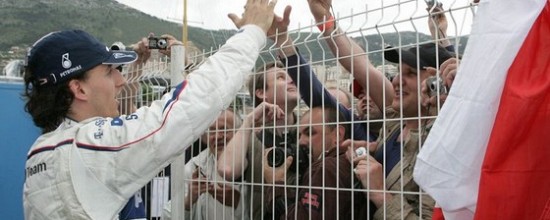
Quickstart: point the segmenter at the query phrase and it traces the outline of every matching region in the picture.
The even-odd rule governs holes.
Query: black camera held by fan
[[[289,168],[289,171],[296,172],[300,176],[306,171],[309,166],[309,148],[300,146],[297,145],[295,139],[292,134],[286,135],[286,139],[281,137],[276,136],[275,139],[271,140],[273,136],[271,132],[264,130],[263,142],[266,147],[269,147],[269,143],[273,143],[273,147],[271,151],[268,152],[267,158],[269,167],[278,167],[282,166],[285,162],[287,157],[291,156],[293,157],[293,161]]]
[[[155,49],[162,50],[166,50],[168,46],[168,40],[167,38],[151,36],[148,39],[148,45],[149,49]]]
[[[287,157],[292,156],[294,160],[288,169],[295,172],[297,170],[298,174],[302,174],[306,171],[309,166],[309,162],[308,155],[309,153],[306,148],[297,146],[294,144],[289,144],[285,147],[275,146],[268,154],[268,165],[271,167],[278,167],[284,164]]]

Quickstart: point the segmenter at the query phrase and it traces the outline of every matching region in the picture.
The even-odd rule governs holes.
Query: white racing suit
[[[131,196],[153,178],[157,173],[185,151],[212,123],[234,98],[237,92],[242,86],[248,73],[252,70],[259,53],[266,41],[265,33],[258,26],[246,25],[223,46],[175,89],[148,107],[142,107],[133,114],[114,118],[105,118],[97,117],[78,122],[67,119],[54,131],[40,136],[29,151],[25,168],[26,174],[23,196],[25,219],[94,219],[101,220],[116,219],[119,212]]]

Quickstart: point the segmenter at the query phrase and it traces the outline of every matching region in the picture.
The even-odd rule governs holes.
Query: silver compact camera
[[[356,149],[355,152],[358,158],[359,157],[367,154],[367,151],[365,147],[360,147]]]
[[[432,97],[438,95],[444,95],[448,94],[448,90],[447,86],[444,85],[443,81],[440,77],[432,76],[427,78],[426,83],[428,87],[430,97]]]
[[[152,36],[148,38],[148,45],[149,49],[153,49],[166,50],[168,46],[168,39],[166,38]]]
[[[126,46],[121,42],[117,42],[119,41],[115,42],[112,44],[110,49],[114,51],[124,51],[126,50]]]

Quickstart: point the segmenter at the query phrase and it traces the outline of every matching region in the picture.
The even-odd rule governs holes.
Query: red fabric
[[[443,220],[445,219],[443,213],[442,209],[439,207],[434,207],[432,215],[432,220]]]
[[[501,220],[534,219],[550,219],[550,53],[550,10],[548,2],[534,24],[508,72],[498,111],[483,163],[475,219],[490,220],[497,219]]]

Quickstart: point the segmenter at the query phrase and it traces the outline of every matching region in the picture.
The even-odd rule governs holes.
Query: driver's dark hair
[[[24,79],[24,88],[23,97],[26,102],[24,108],[31,116],[35,125],[41,128],[42,133],[47,133],[56,129],[62,122],[69,112],[71,104],[74,99],[74,94],[70,91],[69,86],[70,79],[55,85],[40,86],[36,79],[33,75],[29,68],[25,68]],[[85,74],[78,74],[71,79],[85,80],[88,74],[84,73]]]

